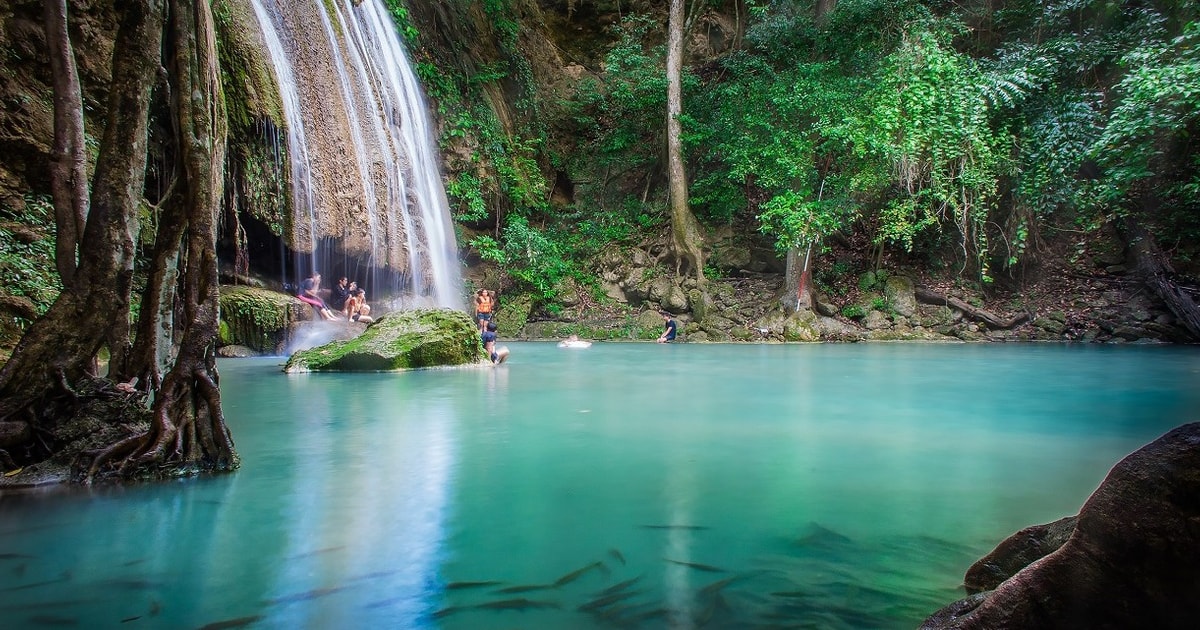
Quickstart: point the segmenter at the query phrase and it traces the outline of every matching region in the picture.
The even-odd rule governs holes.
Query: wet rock
[[[217,352],[218,356],[229,358],[247,358],[261,356],[263,354],[247,346],[241,345],[227,345],[218,348]]]
[[[276,353],[282,351],[289,341],[291,328],[294,323],[312,318],[313,309],[291,295],[275,291],[245,286],[223,286],[220,290],[220,306],[219,339],[221,345],[239,345],[248,347],[260,353]]]
[[[1200,507],[1200,422],[1178,427],[1119,462],[1081,509],[1073,532],[1063,546],[1026,567],[990,591],[950,605],[927,619],[921,628],[930,630],[990,628],[1124,628],[1191,629],[1200,613]]]
[[[1056,335],[1061,335],[1066,329],[1065,323],[1048,317],[1034,320],[1033,325],[1036,327]]]
[[[892,323],[888,316],[880,311],[874,310],[870,310],[863,319],[863,326],[869,330],[876,330],[890,328]]]
[[[1073,532],[1077,521],[1077,516],[1069,516],[1050,523],[1028,527],[1007,538],[991,552],[975,563],[967,570],[964,580],[964,587],[969,594],[993,590],[1006,580],[1035,561],[1059,549],[1068,539]]]
[[[912,280],[903,276],[889,276],[884,284],[884,295],[889,305],[896,313],[905,317],[915,317],[918,312],[918,306],[915,294],[915,288]]]
[[[337,341],[292,354],[283,370],[289,373],[316,371],[381,371],[477,363],[486,361],[477,326],[465,312],[449,309],[419,309],[410,311],[398,311],[384,314],[362,334],[348,341]]]

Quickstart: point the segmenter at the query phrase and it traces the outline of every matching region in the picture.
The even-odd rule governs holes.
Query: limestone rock
[[[223,286],[220,290],[220,345],[243,345],[261,353],[276,353],[281,351],[289,336],[289,328],[292,323],[309,318],[312,309],[293,296],[280,292],[243,286]]]
[[[918,313],[918,306],[915,294],[915,288],[912,280],[903,276],[888,276],[884,286],[884,294],[888,303],[897,314],[910,318],[916,317]]]
[[[228,358],[247,358],[261,356],[262,353],[244,345],[226,345],[218,348],[217,352],[218,356]]]
[[[449,309],[418,309],[387,313],[368,327],[364,333],[348,341],[338,341],[295,353],[289,359],[284,369],[288,373],[315,371],[384,371],[427,367],[469,364],[486,361],[477,326],[465,312]]]
[[[1200,617],[1200,493],[1200,422],[1178,427],[1119,462],[1081,509],[1074,532],[1063,546],[1017,573],[988,594],[977,594],[973,600],[957,602],[926,619],[922,629],[1031,628],[1124,628],[1191,629]]]

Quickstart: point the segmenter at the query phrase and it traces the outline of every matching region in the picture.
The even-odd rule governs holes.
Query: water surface
[[[1074,514],[1117,460],[1176,425],[1200,419],[1200,353],[1194,348],[1124,346],[853,344],[774,345],[596,344],[588,350],[565,350],[548,343],[511,343],[512,358],[506,366],[384,374],[281,374],[279,358],[222,361],[220,369],[224,406],[244,466],[233,475],[132,487],[0,495],[0,618],[6,628],[52,626],[188,628],[223,622],[262,628],[501,628],[714,627],[914,628],[932,611],[960,597],[962,576],[968,565],[1016,529]]]

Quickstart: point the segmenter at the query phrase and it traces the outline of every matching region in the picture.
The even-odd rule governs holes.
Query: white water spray
[[[460,266],[428,108],[395,27],[380,0],[251,0],[279,83],[288,132],[294,210],[291,241],[292,247],[311,256],[311,263],[298,274],[321,270],[331,280],[339,263],[346,270],[354,259],[371,277],[356,277],[353,269],[344,274],[365,284],[378,298],[383,293],[399,294],[398,304],[462,308]]]

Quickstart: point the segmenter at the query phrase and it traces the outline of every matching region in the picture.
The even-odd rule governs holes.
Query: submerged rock
[[[1080,511],[1076,525],[1065,544],[1016,573],[989,592],[976,594],[940,610],[924,622],[922,629],[1053,628],[1194,628],[1200,611],[1200,513],[1200,423],[1189,423],[1173,430],[1119,462]]]
[[[488,361],[482,347],[478,328],[465,312],[449,309],[420,309],[387,313],[369,326],[361,335],[346,341],[337,341],[292,354],[283,371],[290,373],[313,371],[382,371],[479,363]]]

